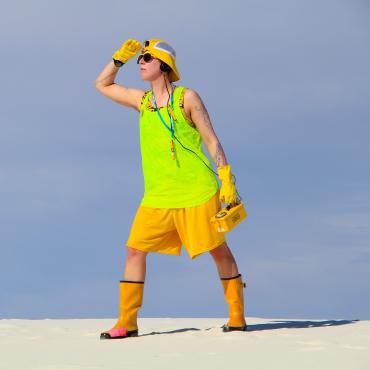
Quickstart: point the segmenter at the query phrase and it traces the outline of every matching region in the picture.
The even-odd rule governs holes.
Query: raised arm
[[[116,76],[122,65],[123,65],[137,53],[141,46],[138,41],[129,39],[125,41],[121,47],[121,49],[116,51],[113,56],[114,61],[108,63],[96,79],[95,84],[96,89],[105,96],[118,103],[136,110],[140,111],[140,103],[145,91],[141,89],[137,89],[127,88],[116,83],[115,80]]]

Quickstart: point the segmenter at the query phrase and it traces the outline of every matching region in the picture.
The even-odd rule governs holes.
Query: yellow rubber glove
[[[112,56],[113,60],[117,60],[121,62],[121,63],[125,63],[130,59],[134,57],[142,47],[141,43],[139,41],[132,39],[127,39],[122,45],[120,49],[115,52]]]
[[[231,170],[231,166],[230,165],[226,165],[224,166],[218,167],[218,175],[221,181],[221,186],[219,198],[221,202],[228,204],[231,204],[236,202],[237,197],[237,193],[235,185],[232,176]]]

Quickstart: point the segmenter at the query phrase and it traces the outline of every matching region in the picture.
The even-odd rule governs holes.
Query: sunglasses
[[[151,62],[154,58],[155,59],[150,53],[146,53],[144,54],[139,56],[137,62],[138,64],[142,58],[146,63],[147,63]]]

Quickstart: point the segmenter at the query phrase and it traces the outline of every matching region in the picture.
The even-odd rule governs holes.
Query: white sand
[[[278,320],[247,317],[250,331],[242,332],[223,333],[220,327],[226,320],[217,318],[189,318],[183,319],[139,318],[139,337],[114,340],[99,340],[100,332],[108,329],[115,323],[115,319],[38,320],[0,320],[0,356],[1,370],[91,370],[102,369],[117,370],[121,369],[140,370],[216,370],[243,369],[260,370],[313,370],[317,369],[328,370],[370,370],[370,321],[351,322],[346,320]]]

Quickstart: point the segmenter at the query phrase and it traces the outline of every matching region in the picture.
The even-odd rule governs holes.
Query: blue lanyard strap
[[[163,125],[170,131],[172,139],[174,136],[174,120],[171,114],[169,115],[171,124],[170,126],[167,125],[162,116],[158,108],[153,90],[152,93],[152,100],[155,106],[156,110],[156,111]],[[172,109],[173,109],[173,94],[171,91],[170,96],[170,101]]]

